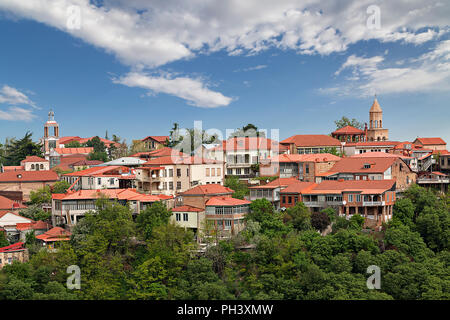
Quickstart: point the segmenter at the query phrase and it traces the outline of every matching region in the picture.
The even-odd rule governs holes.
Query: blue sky
[[[185,7],[173,0],[166,3],[155,1],[150,9],[145,1],[104,1],[102,6],[94,6],[83,0],[65,0],[49,2],[47,9],[42,8],[43,1],[30,0],[26,5],[4,0],[0,0],[0,142],[6,137],[21,136],[28,130],[33,132],[35,139],[41,137],[49,108],[53,108],[63,136],[104,136],[106,130],[130,141],[150,135],[167,135],[174,121],[187,128],[192,127],[194,120],[202,120],[204,129],[217,128],[223,131],[252,123],[263,129],[280,129],[281,140],[295,134],[327,134],[334,130],[334,121],[344,115],[366,123],[375,92],[384,111],[384,126],[390,129],[390,140],[411,140],[418,136],[440,136],[450,142],[450,46],[447,7],[425,10],[420,1],[390,9],[388,4],[380,0],[382,29],[376,33],[364,32],[348,23],[340,26],[343,15],[360,16],[355,23],[365,22],[367,4],[363,3],[342,9],[335,7],[323,7],[318,1],[306,9],[293,0],[287,7],[258,8],[256,13],[246,8],[239,11],[241,21],[254,21],[256,16],[261,21],[244,23],[234,21],[238,3],[220,8],[190,5]],[[73,5],[81,9],[81,29],[66,29],[67,11],[58,9]],[[403,19],[400,25],[393,13],[394,8],[398,15],[424,9],[423,21]],[[152,28],[153,21],[165,21],[171,18],[175,21],[159,31]],[[306,13],[317,12],[318,7],[324,12],[320,21]],[[292,14],[302,13],[302,19],[285,22]],[[178,27],[179,16],[187,20]],[[135,42],[121,45],[124,38]],[[336,31],[329,36],[330,25]],[[148,16],[140,10],[148,10]]]

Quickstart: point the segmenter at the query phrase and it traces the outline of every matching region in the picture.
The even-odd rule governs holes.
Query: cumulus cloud
[[[343,85],[321,89],[321,92],[329,94],[366,96],[375,93],[396,93],[446,91],[450,90],[450,39],[439,43],[435,48],[415,59],[411,59],[408,62],[402,61],[400,68],[396,62],[392,63],[393,66],[383,65],[384,61],[384,57],[380,56],[375,56],[370,58],[360,57],[353,55],[349,56],[344,64],[334,73],[338,75],[346,69],[350,69],[352,74]]]
[[[9,107],[8,110],[1,110],[0,108],[0,120],[17,121],[25,121],[29,122],[35,118],[35,116],[32,111],[32,110],[19,107]]]
[[[126,75],[118,78],[113,79],[113,82],[131,87],[137,87],[147,89],[151,91],[151,93],[165,93],[179,97],[188,101],[188,103],[194,106],[206,108],[214,108],[228,105],[232,100],[232,98],[227,97],[220,93],[210,90],[201,80],[184,77],[174,77],[170,74],[165,74],[162,76],[153,76],[148,74],[137,72],[131,72]]]
[[[363,40],[375,39],[381,42],[398,42],[419,45],[439,38],[448,31],[448,18],[450,14],[450,7],[441,0],[419,0],[375,1],[379,5],[381,16],[381,29],[367,28],[368,13],[367,8],[374,4],[374,0],[332,1],[308,0],[229,0],[190,0],[106,0],[99,2],[84,0],[0,0],[0,9],[24,18],[32,19],[56,28],[115,55],[123,63],[131,67],[152,70],[172,62],[223,50],[230,55],[253,55],[270,48],[277,48],[281,50],[293,50],[300,54],[314,54],[327,55],[338,52],[344,52],[351,45]],[[80,28],[68,28],[71,17],[69,8],[74,5],[80,10]],[[172,90],[176,96],[182,90]]]
[[[19,105],[19,104],[32,106],[36,107],[35,103],[29,99],[29,97],[15,88],[11,87],[7,85],[4,85],[0,90],[0,103],[6,103],[14,105]]]
[[[0,120],[17,121],[31,121],[35,116],[33,113],[33,109],[38,109],[35,103],[26,95],[15,88],[5,85],[0,89],[0,104],[14,105],[13,106],[9,106],[7,110],[0,109]],[[22,107],[18,107],[18,105],[25,105],[33,107],[30,109],[26,109]]]

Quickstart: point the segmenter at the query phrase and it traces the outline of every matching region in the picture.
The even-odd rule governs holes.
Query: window
[[[181,221],[181,214],[180,213],[176,213],[176,221]]]
[[[221,176],[221,168],[217,168],[217,172],[216,170],[217,176]]]
[[[187,177],[189,177],[189,169],[188,167],[186,171],[187,173]]]
[[[35,165],[33,164],[31,164],[31,169],[34,170],[35,169]]]
[[[101,178],[98,178],[98,184],[101,185]]]
[[[177,183],[177,190],[180,190],[181,188],[181,183],[179,180]]]
[[[236,171],[236,175],[241,175],[241,168],[237,168]]]
[[[292,203],[292,199],[291,196],[288,196],[288,203],[291,204]]]
[[[173,177],[173,169],[169,169],[169,177]]]
[[[40,168],[41,170],[45,168],[44,167],[43,164],[40,164]]]
[[[294,198],[294,203],[296,204],[298,202],[298,198],[296,195]]]
[[[225,224],[225,229],[227,230],[231,229],[232,222],[230,221],[232,220],[224,220]]]
[[[114,184],[114,178],[110,178],[110,185],[113,186]]]
[[[244,174],[248,175],[249,173],[250,175],[250,168],[244,168]]]
[[[171,182],[173,181],[169,182],[169,190],[173,190],[173,182]]]
[[[181,177],[181,169],[177,169],[177,177]]]
[[[210,177],[210,169],[208,168],[204,169],[206,170],[206,177]]]
[[[282,203],[286,203],[286,196],[282,196]]]
[[[188,213],[183,213],[183,221],[188,221]]]
[[[349,194],[351,195],[348,195],[348,200],[349,202],[353,202],[354,200],[353,194]]]
[[[309,174],[309,165],[307,164],[305,164],[305,173],[308,174]]]
[[[229,175],[233,175],[233,169],[229,168],[227,168],[227,174]]]
[[[357,202],[361,202],[361,195],[359,194],[357,195],[356,196],[356,200]]]
[[[215,176],[215,168],[212,168],[211,171],[211,176]]]

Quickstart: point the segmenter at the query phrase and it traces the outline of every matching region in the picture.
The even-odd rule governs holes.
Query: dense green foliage
[[[11,139],[7,139],[4,144],[0,144],[0,163],[6,166],[19,166],[21,161],[25,159],[28,156],[37,156],[42,157],[42,150],[41,145],[36,143],[32,141],[32,133],[27,132],[22,139],[16,140],[15,138]]]
[[[226,241],[219,241],[201,254],[196,253],[192,233],[169,222],[170,212],[160,202],[142,212],[135,222],[128,207],[102,198],[97,204],[98,209],[86,215],[75,227],[70,243],[61,244],[56,252],[40,251],[34,254],[28,263],[14,263],[0,271],[0,299],[325,299],[450,299],[449,205],[448,196],[439,197],[414,185],[396,207],[393,220],[378,233],[362,229],[363,217],[355,215],[349,220],[336,216],[333,209],[323,210],[321,214],[312,214],[300,203],[284,212],[277,212],[267,200],[261,199],[251,202],[251,212],[246,216],[246,230]],[[75,264],[81,269],[81,290],[66,290],[65,283],[67,278],[66,267]],[[379,266],[381,273],[381,290],[367,289],[367,268],[371,265]],[[322,229],[328,221],[333,222],[333,232],[321,237],[317,229]]]
[[[247,195],[249,195],[249,191],[248,187],[245,183],[241,182],[237,176],[228,176],[225,180],[224,186],[234,190],[234,192],[232,195],[233,198],[242,199]]]

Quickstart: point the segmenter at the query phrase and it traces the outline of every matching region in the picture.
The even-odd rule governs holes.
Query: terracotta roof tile
[[[251,203],[251,201],[245,200],[236,199],[231,197],[219,196],[217,197],[213,197],[206,202],[206,206],[231,206],[246,205]]]
[[[34,162],[49,162],[49,161],[43,158],[36,156],[27,156],[23,161],[22,159],[21,163]]]
[[[182,195],[203,195],[222,194],[231,194],[235,191],[227,187],[223,186],[219,184],[209,184],[207,185],[200,185],[190,189],[182,193]]]
[[[336,135],[343,134],[351,134],[349,135],[356,134],[364,134],[364,131],[349,125],[344,127],[343,127],[334,131],[332,134],[338,134]]]
[[[370,158],[356,158],[351,157],[347,158],[343,158],[339,161],[335,163],[333,167],[328,172],[351,173],[383,173],[390,167],[391,167],[398,158],[399,157],[388,157],[380,158],[382,157]],[[365,167],[366,164],[370,165],[370,169]]]
[[[423,145],[446,145],[446,143],[442,138],[438,137],[434,137],[432,138],[417,138],[416,141],[417,141]]]
[[[339,147],[341,146],[341,142],[333,137],[326,135],[295,135],[280,142],[283,144],[293,144],[297,147],[330,147],[334,146]]]
[[[47,170],[43,171],[15,171],[5,172],[0,174],[0,182],[37,182],[46,181],[50,182],[57,181],[59,178],[55,172],[51,170]]]
[[[172,209],[172,212],[200,212],[205,210],[203,209],[188,205],[182,205],[184,206],[179,206]]]

